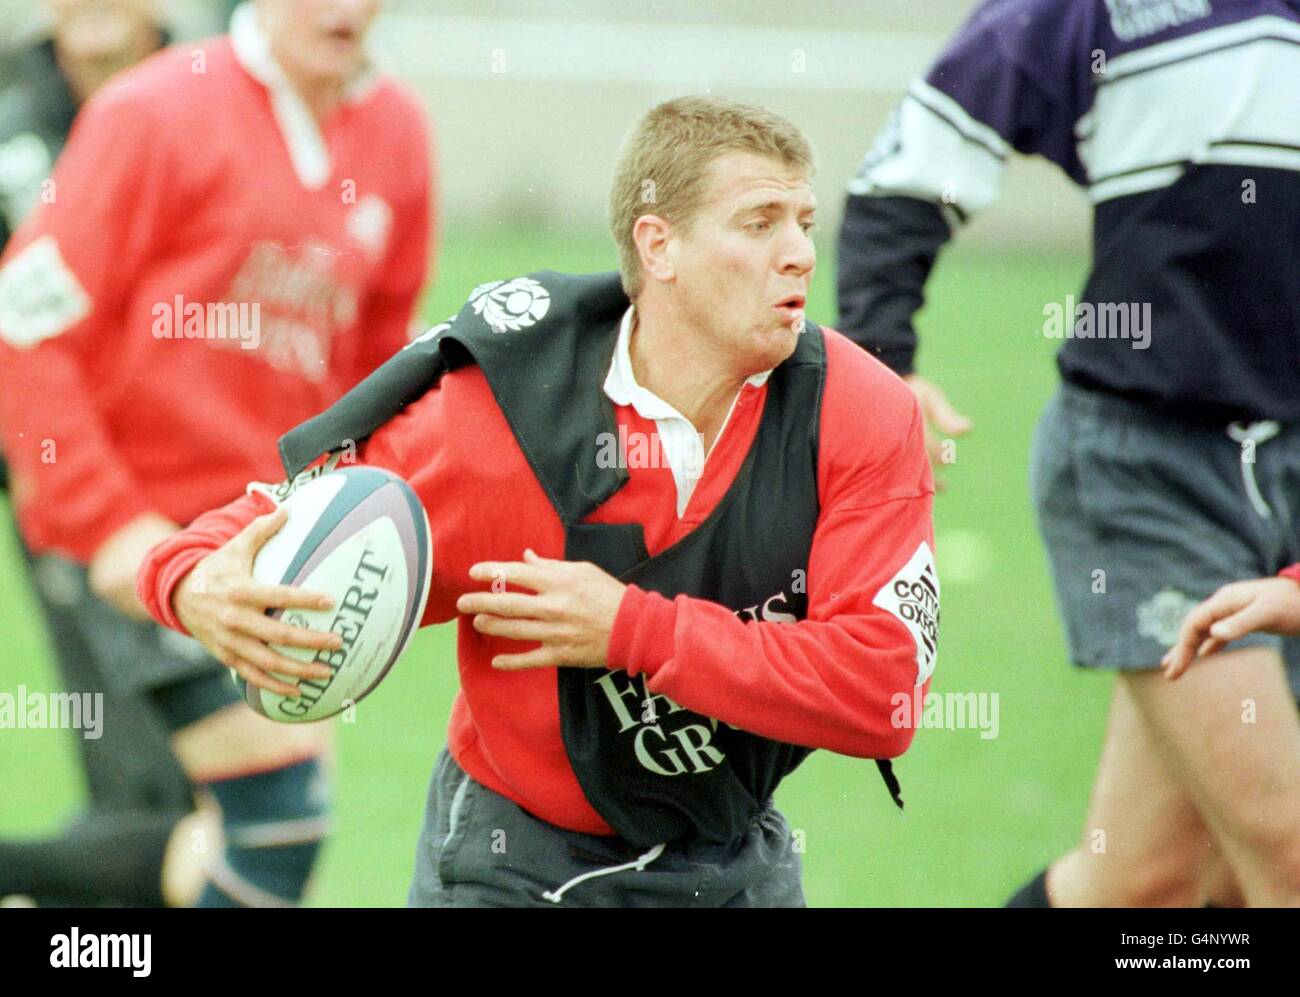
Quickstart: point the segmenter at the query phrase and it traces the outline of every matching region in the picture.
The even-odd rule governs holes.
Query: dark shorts
[[[146,692],[206,674],[227,674],[227,669],[209,655],[198,641],[149,621],[136,620],[124,615],[90,591],[85,567],[53,555],[35,558],[32,570],[44,600],[66,610],[58,614],[58,625],[71,629],[87,651],[98,674],[116,691],[126,694]],[[231,681],[233,701],[239,700]]]
[[[147,809],[188,811],[193,806],[192,789],[170,747],[170,733],[240,700],[228,671],[207,653],[198,642],[154,623],[130,619],[95,596],[90,590],[84,567],[55,555],[31,558],[30,569],[66,690],[103,694],[103,731],[98,739],[77,738],[94,808],[113,810]]]
[[[1270,423],[1199,428],[1128,401],[1064,384],[1043,413],[1034,436],[1031,459],[1031,490],[1050,565],[1072,660],[1081,667],[1126,670],[1153,669],[1173,641],[1185,613],[1225,583],[1274,574],[1300,557],[1300,426]],[[1283,654],[1292,688],[1300,695],[1300,640],[1255,633],[1230,646],[1271,646]]]
[[[659,851],[635,848],[620,840],[568,831],[535,818],[514,803],[470,778],[444,748],[437,757],[407,905],[415,907],[552,906],[605,907],[803,907],[801,864],[785,819],[770,802],[755,818],[745,839],[736,847],[696,844],[667,847]]]
[[[193,806],[193,791],[170,747],[169,732],[145,695],[107,683],[98,662],[96,634],[82,626],[80,613],[88,597],[83,570],[60,558],[33,558],[19,540],[26,570],[42,615],[60,682],[65,692],[102,694],[103,725],[99,737],[89,738],[76,731],[73,736],[84,776],[89,808],[99,812],[124,812],[139,811],[187,813]]]

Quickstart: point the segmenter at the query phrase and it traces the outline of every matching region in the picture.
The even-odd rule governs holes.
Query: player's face
[[[61,52],[73,58],[87,60],[115,58],[134,44],[144,31],[157,23],[157,3],[153,0],[47,0],[53,20],[54,31]]]
[[[806,172],[778,161],[747,153],[728,153],[712,162],[709,192],[688,229],[671,237],[677,288],[686,312],[734,358],[736,369],[747,376],[776,366],[794,351],[803,323],[807,294],[817,258],[810,233],[816,204]]]
[[[364,38],[383,0],[258,0],[261,22],[269,37],[275,58],[294,75],[315,79],[345,82],[357,73],[364,61]]]

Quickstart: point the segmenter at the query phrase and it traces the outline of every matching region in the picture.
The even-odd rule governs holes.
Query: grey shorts
[[[703,844],[672,846],[651,858],[653,851],[632,847],[622,840],[567,831],[536,818],[506,798],[468,777],[444,747],[435,764],[408,903],[411,907],[554,906],[603,907],[804,907],[800,858],[786,820],[770,802],[755,818],[745,839],[735,848]]]
[[[1072,660],[1081,667],[1130,670],[1155,669],[1187,612],[1225,583],[1274,574],[1300,557],[1300,425],[1275,423],[1200,427],[1156,413],[1134,402],[1064,384],[1040,417],[1031,453],[1031,492],[1046,547]],[[1283,653],[1292,687],[1300,695],[1300,640],[1254,633],[1231,646],[1269,645]]]

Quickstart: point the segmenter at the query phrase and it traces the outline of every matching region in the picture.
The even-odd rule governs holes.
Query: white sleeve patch
[[[11,260],[0,272],[0,337],[16,348],[30,348],[42,341],[63,333],[90,314],[91,301],[63,259],[54,236],[46,235],[34,241]]]
[[[927,542],[922,541],[908,562],[877,592],[872,604],[887,611],[904,624],[914,640],[918,670],[916,685],[924,683],[934,671],[937,655],[937,633],[939,617],[939,583],[932,551]]]

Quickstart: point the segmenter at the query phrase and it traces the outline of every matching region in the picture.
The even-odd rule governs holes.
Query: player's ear
[[[652,214],[643,214],[635,220],[632,233],[634,242],[637,247],[640,260],[648,278],[662,282],[671,282],[675,277],[675,267],[670,249],[671,231],[670,223],[662,217]]]

